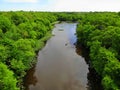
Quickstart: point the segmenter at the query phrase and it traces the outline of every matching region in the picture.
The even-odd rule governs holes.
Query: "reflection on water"
[[[101,84],[101,78],[92,67],[91,64],[89,54],[89,49],[86,48],[78,42],[76,42],[76,53],[79,55],[81,55],[86,58],[85,59],[86,62],[89,66],[88,81],[88,90],[104,90]]]
[[[45,47],[39,52],[38,57],[38,61],[34,69],[36,69],[35,70],[31,78],[30,74],[31,75],[33,73],[29,73],[28,76],[28,77],[30,76],[30,78],[26,78],[26,85],[27,89],[25,90],[88,90],[87,87],[88,87],[87,82],[88,84],[87,75],[88,71],[89,73],[88,66],[85,61],[84,58],[76,53],[76,49],[74,45],[74,44],[76,41],[75,30],[76,32],[76,23],[62,23],[60,24],[56,24],[56,26],[53,30],[53,34],[54,36],[47,42]]]
[[[27,76],[25,78],[25,82],[26,90],[29,90],[29,86],[27,85],[35,85],[37,83],[37,79],[34,75],[35,69],[35,67],[31,68],[27,73]]]

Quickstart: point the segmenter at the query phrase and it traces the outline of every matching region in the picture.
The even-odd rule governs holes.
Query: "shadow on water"
[[[89,86],[88,90],[104,90],[101,84],[101,76],[98,75],[94,69],[95,68],[92,68],[89,55],[89,49],[85,48],[85,46],[84,46],[78,42],[76,42],[76,52],[79,56],[80,55],[84,57],[86,62],[89,66],[88,80],[88,86]]]
[[[35,71],[35,66],[31,68],[31,69],[27,71],[27,74],[25,78],[24,77],[24,82],[25,90],[29,90],[29,85],[35,85],[37,83],[37,79],[34,75]]]

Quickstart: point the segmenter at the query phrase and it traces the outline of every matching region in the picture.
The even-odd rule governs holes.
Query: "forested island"
[[[36,62],[36,57],[39,50],[44,46],[46,41],[51,37],[51,31],[57,21],[65,21],[76,22],[78,23],[76,33],[78,40],[77,42],[83,45],[88,50],[90,62],[90,68],[93,68],[100,77],[101,79],[101,83],[104,88],[104,90],[119,90],[120,88],[120,61],[119,63],[120,58],[119,53],[120,55],[120,44],[119,46],[120,38],[120,13],[112,12],[31,12],[18,11],[16,12],[10,11],[12,12],[0,12],[0,90],[24,90],[23,83],[23,78],[25,77],[26,73]]]

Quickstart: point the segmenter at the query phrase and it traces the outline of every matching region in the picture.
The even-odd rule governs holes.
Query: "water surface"
[[[50,39],[47,41],[46,45],[38,54],[38,61],[36,65],[32,70],[32,73],[30,72],[26,79],[27,79],[26,84],[27,82],[27,89],[25,90],[88,90],[88,82],[87,75],[89,71],[88,68],[88,66],[85,61],[84,58],[76,53],[76,49],[74,43],[75,45],[76,39],[75,33],[76,31],[76,27],[77,23],[68,23],[62,22],[64,23],[56,24],[55,27],[52,32],[54,36]]]

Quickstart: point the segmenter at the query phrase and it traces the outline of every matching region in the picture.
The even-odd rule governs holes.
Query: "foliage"
[[[44,45],[44,42],[51,36],[47,33],[51,33],[51,30],[53,26],[53,24],[56,20],[56,16],[52,13],[42,12],[27,12],[19,11],[17,12],[1,12],[0,17],[0,90],[19,90],[21,87],[22,82],[22,78],[26,75],[26,71],[32,67],[36,60],[36,52],[41,49]]]
[[[9,70],[5,64],[1,63],[0,64],[0,89],[3,90],[19,90],[16,86],[17,81],[14,76],[13,72]]]
[[[4,34],[6,32],[10,29],[11,26],[11,23],[9,19],[6,17],[2,15],[0,15],[0,28]]]
[[[102,78],[102,82],[101,82],[104,87],[105,90],[119,90],[120,88],[120,55],[119,57],[120,52],[120,48],[119,44],[120,40],[120,26],[119,19],[120,21],[119,13],[105,12],[101,13],[97,12],[92,13],[92,12],[90,13],[84,13],[82,14],[82,18],[79,22],[77,29],[77,33],[78,41],[84,45],[90,50],[89,55],[91,60],[92,66],[96,71]]]

